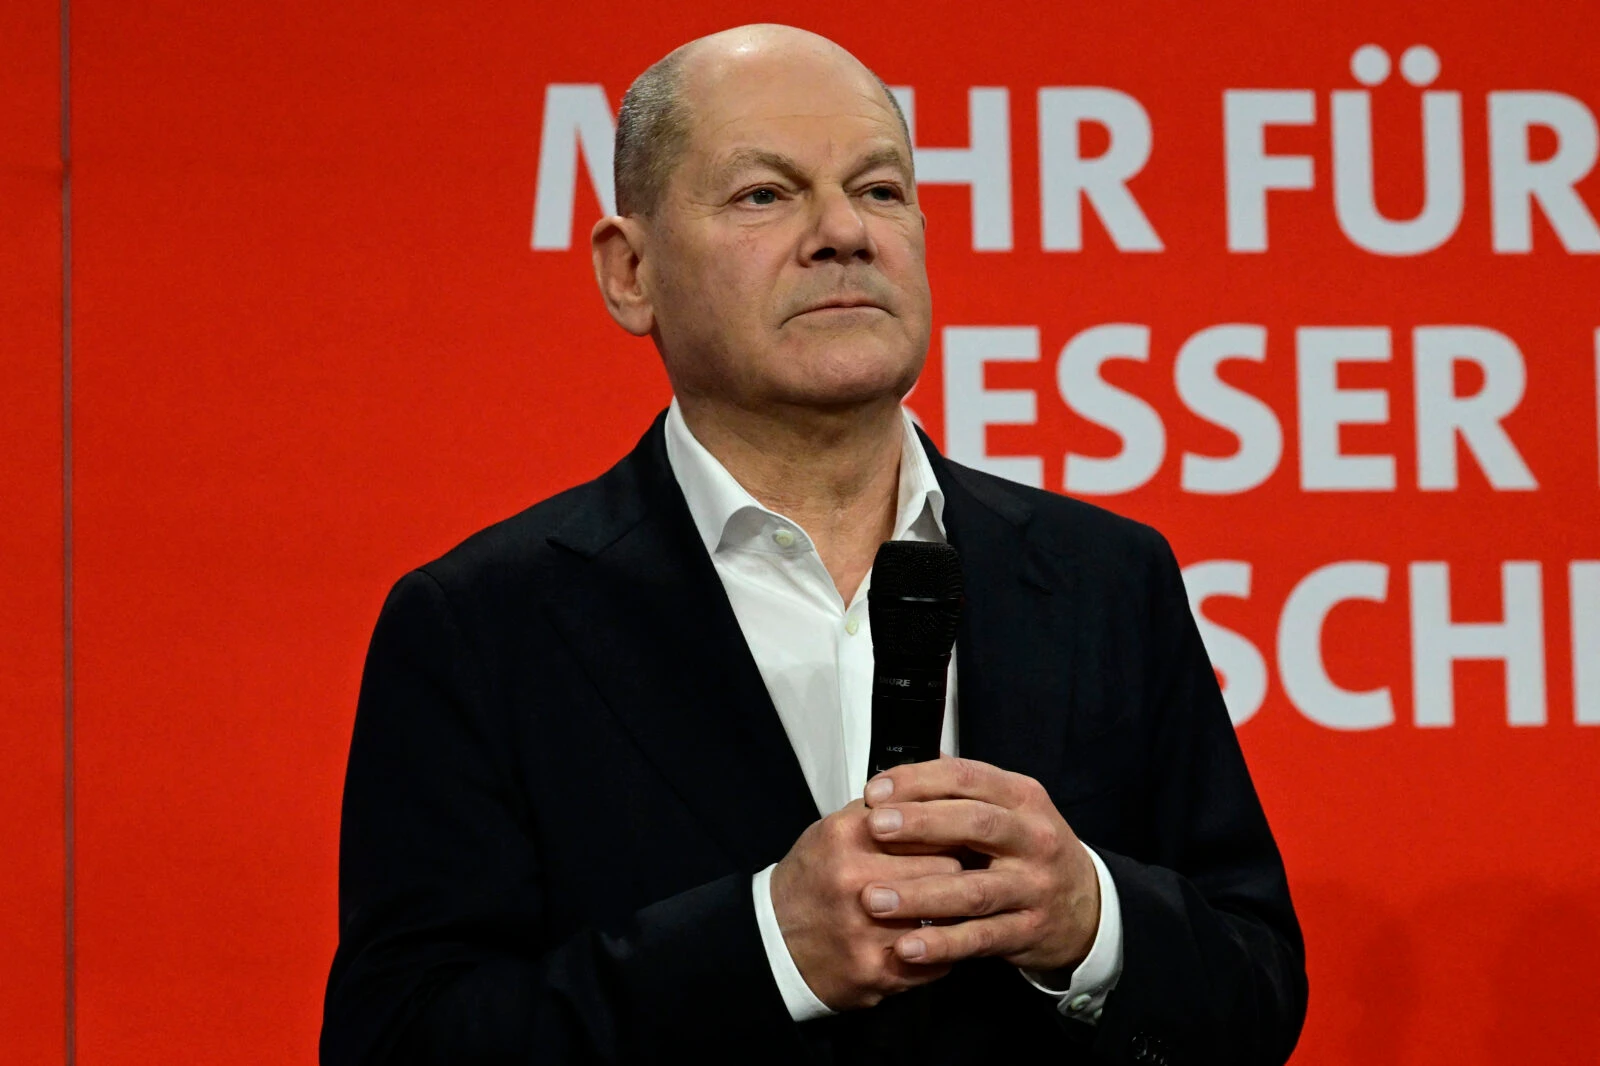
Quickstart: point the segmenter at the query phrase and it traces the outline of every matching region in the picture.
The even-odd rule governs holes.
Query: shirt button
[[[787,548],[792,546],[795,542],[795,536],[793,532],[787,529],[779,529],[773,535],[773,539],[780,547]]]
[[[859,619],[852,617],[845,623],[845,629],[848,635],[856,635],[860,627]]]
[[[1084,993],[1078,995],[1071,1000],[1068,1005],[1070,1011],[1075,1012],[1081,1012],[1090,1004],[1092,997],[1088,994]]]

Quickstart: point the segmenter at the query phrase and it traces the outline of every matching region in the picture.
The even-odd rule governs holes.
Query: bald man
[[[1283,1063],[1296,1042],[1306,1003],[1303,948],[1282,865],[1245,768],[1168,547],[1156,532],[1087,505],[999,480],[944,460],[900,407],[926,360],[932,322],[923,233],[906,124],[880,79],[833,42],[793,28],[751,25],[686,44],[643,73],[623,99],[615,155],[618,213],[593,227],[593,265],[605,308],[627,333],[652,339],[673,387],[674,402],[612,471],[484,531],[398,582],[380,614],[364,676],[347,776],[341,840],[340,943],[328,984],[323,1063],[992,1062]],[[872,661],[866,598],[876,548],[887,539],[946,541],[960,549],[968,590],[939,759],[866,777]]]

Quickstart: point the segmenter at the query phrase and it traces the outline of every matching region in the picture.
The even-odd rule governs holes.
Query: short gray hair
[[[682,154],[688,138],[690,116],[680,94],[684,48],[676,49],[655,63],[637,77],[626,92],[620,105],[615,135],[613,168],[617,212],[622,215],[651,213],[658,204],[671,173]]]
[[[684,48],[680,46],[640,74],[625,93],[620,106],[615,135],[613,165],[616,210],[623,215],[649,215],[657,207],[670,178],[685,149],[689,137],[690,113],[681,93]],[[880,85],[898,120],[908,146],[912,143],[908,124],[900,104],[881,77],[869,70]]]

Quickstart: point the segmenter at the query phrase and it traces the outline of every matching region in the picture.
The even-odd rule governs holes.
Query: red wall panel
[[[1600,105],[1590,30],[1568,5],[1463,3],[1432,11],[1348,2],[1315,8],[1238,4],[972,8],[826,11],[807,24],[853,48],[892,83],[916,88],[919,145],[965,145],[968,87],[1009,88],[1014,248],[974,252],[968,189],[927,187],[936,324],[1037,326],[1041,359],[989,368],[986,387],[1034,392],[1036,424],[988,430],[989,454],[1040,456],[1048,486],[1060,489],[1065,452],[1111,456],[1120,441],[1061,400],[1056,355],[1080,331],[1109,322],[1149,325],[1151,357],[1104,373],[1159,411],[1170,442],[1165,463],[1145,485],[1098,501],[1159,525],[1185,561],[1249,560],[1251,596],[1208,601],[1206,615],[1251,640],[1269,664],[1267,702],[1240,732],[1286,856],[1309,942],[1313,1005],[1297,1063],[1584,1061],[1600,1039],[1591,959],[1600,951],[1600,826],[1591,797],[1600,729],[1574,724],[1567,564],[1600,558],[1593,333],[1599,257],[1565,253],[1540,219],[1531,256],[1495,255],[1490,246],[1486,94],[1534,87]],[[654,353],[614,330],[593,291],[582,238],[599,205],[579,172],[575,248],[541,252],[528,247],[547,86],[601,83],[614,105],[631,76],[680,41],[751,17],[720,1],[666,16],[640,3],[559,14],[522,4],[127,5],[85,0],[73,9],[75,389],[79,1046],[86,1064],[311,1061],[332,942],[338,796],[362,650],[391,580],[474,529],[606,467],[668,398]],[[1353,90],[1351,52],[1376,40],[1393,56],[1423,41],[1445,62],[1438,89],[1462,93],[1465,205],[1458,234],[1426,257],[1378,258],[1347,241],[1331,207],[1330,92]],[[1468,457],[1456,492],[1417,489],[1411,330],[1437,324],[1480,324],[1517,340],[1529,367],[1526,397],[1503,424],[1539,480],[1537,492],[1496,492]],[[1090,213],[1082,253],[1041,248],[1037,90],[1050,86],[1112,86],[1142,102],[1155,132],[1150,162],[1131,186],[1166,250],[1123,254]],[[1542,564],[1547,723],[1509,727],[1502,667],[1459,665],[1453,728],[1418,728],[1411,693],[1408,563],[1448,561],[1457,621],[1498,618],[1502,561]],[[1307,493],[1297,477],[1295,330],[1304,326],[1385,326],[1393,332],[1391,361],[1343,368],[1342,386],[1390,391],[1388,424],[1346,428],[1345,450],[1395,455],[1398,486],[1387,493]],[[1175,352],[1195,331],[1229,321],[1267,327],[1267,360],[1230,365],[1225,376],[1274,408],[1286,437],[1282,462],[1260,488],[1206,497],[1181,490],[1179,452],[1226,455],[1233,439],[1183,406],[1172,384]],[[1273,647],[1283,605],[1306,573],[1344,559],[1389,566],[1387,599],[1338,607],[1322,641],[1329,674],[1348,689],[1391,688],[1396,724],[1372,731],[1330,731],[1294,708]],[[1313,158],[1316,189],[1272,194],[1268,255],[1227,253],[1221,98],[1228,88],[1312,89],[1316,121],[1270,132],[1270,151]],[[1421,206],[1416,90],[1395,78],[1372,92],[1381,205],[1397,218]],[[947,430],[939,338],[912,402],[938,440]],[[1594,173],[1577,190],[1600,211]]]
[[[0,381],[4,381],[4,415],[0,419],[0,556],[6,568],[0,591],[0,744],[5,764],[0,776],[0,958],[0,1041],[6,1061],[31,1066],[59,1063],[64,1052],[65,1017],[64,848],[64,709],[62,304],[59,25],[56,5],[16,4],[0,9],[0,225]]]

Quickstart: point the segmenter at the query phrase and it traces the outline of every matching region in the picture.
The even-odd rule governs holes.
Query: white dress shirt
[[[665,442],[669,462],[821,814],[828,815],[863,795],[869,758],[873,661],[867,598],[870,570],[848,605],[844,602],[806,532],[795,521],[761,506],[691,434],[674,398],[665,423]],[[1042,984],[1042,975],[1022,972],[1031,985],[1055,997],[1064,1015],[1093,1023],[1122,968],[1122,923],[1117,889],[1104,862],[1088,848],[1101,892],[1100,923],[1090,951],[1064,989]],[[907,414],[892,539],[944,542],[943,495]],[[754,876],[752,888],[759,930],[774,977],[792,1017],[799,1022],[833,1013],[805,983],[784,942],[770,897],[771,866]],[[956,755],[957,685],[952,657],[940,750]]]

